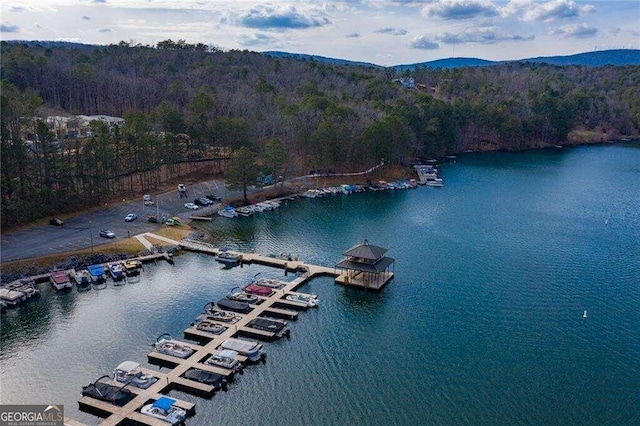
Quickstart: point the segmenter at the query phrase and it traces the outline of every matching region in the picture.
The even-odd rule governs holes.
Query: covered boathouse
[[[383,255],[387,252],[387,249],[370,244],[364,239],[364,243],[353,246],[342,254],[346,257],[335,266],[345,271],[336,278],[336,283],[352,286],[375,290],[379,290],[388,282],[393,278],[393,271],[394,259]]]

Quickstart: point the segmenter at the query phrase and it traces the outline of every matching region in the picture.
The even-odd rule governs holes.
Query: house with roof
[[[363,243],[355,245],[347,250],[343,253],[344,259],[335,266],[344,271],[336,279],[336,283],[352,286],[375,290],[379,290],[394,277],[393,268],[395,259],[384,256],[388,249],[377,246],[371,244],[365,239]]]

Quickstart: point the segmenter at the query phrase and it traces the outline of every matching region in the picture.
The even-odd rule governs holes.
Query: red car
[[[250,284],[243,288],[246,293],[254,294],[260,296],[269,296],[272,294],[273,290],[270,288],[254,284]]]

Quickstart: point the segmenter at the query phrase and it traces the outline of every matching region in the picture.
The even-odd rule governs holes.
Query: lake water
[[[196,415],[186,421],[188,425],[289,425],[539,424],[622,425],[640,424],[640,145],[631,143],[522,153],[468,154],[438,168],[446,187],[295,200],[272,212],[234,220],[217,218],[206,228],[234,249],[298,256],[309,263],[333,266],[347,248],[364,240],[389,249],[388,255],[395,258],[395,279],[379,294],[335,285],[330,278],[315,279],[298,290],[318,294],[322,304],[290,323],[292,338],[266,344],[267,363],[251,366],[224,391],[207,400],[176,391],[169,395],[196,403]],[[81,388],[127,359],[146,364],[146,356],[159,333],[169,332],[177,339],[206,302],[223,297],[233,286],[245,284],[257,273],[279,278],[284,272],[258,265],[223,269],[209,256],[190,253],[176,257],[175,267],[164,263],[146,265],[139,282],[97,291],[58,293],[44,283],[42,298],[2,316],[0,360],[1,403],[64,403],[66,415],[91,425],[101,420],[77,409]]]

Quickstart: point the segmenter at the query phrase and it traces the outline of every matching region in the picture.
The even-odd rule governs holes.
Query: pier
[[[81,409],[104,417],[103,425],[118,425],[130,423],[150,425],[165,425],[163,421],[142,414],[139,409],[175,389],[210,399],[217,390],[214,386],[183,377],[185,373],[192,369],[198,369],[219,374],[229,379],[233,378],[234,372],[221,367],[204,364],[212,354],[216,354],[220,345],[230,337],[244,336],[263,341],[271,341],[278,338],[274,332],[257,329],[248,326],[251,321],[258,317],[265,316],[296,320],[300,312],[305,310],[309,307],[301,302],[286,300],[287,295],[306,295],[294,291],[301,285],[315,277],[322,276],[333,276],[336,283],[378,290],[384,286],[394,275],[386,269],[394,260],[379,255],[378,251],[387,249],[367,245],[366,240],[364,245],[354,246],[361,250],[374,250],[375,257],[372,261],[375,267],[383,263],[383,273],[377,275],[374,286],[371,281],[372,271],[366,271],[367,279],[362,280],[350,269],[340,269],[340,265],[334,268],[308,264],[296,259],[260,255],[255,253],[239,253],[242,263],[249,264],[254,263],[279,268],[299,275],[293,281],[285,282],[283,288],[275,289],[269,297],[260,297],[260,301],[253,305],[250,312],[237,315],[238,319],[234,322],[210,321],[227,328],[218,334],[207,332],[192,326],[184,329],[184,337],[198,343],[181,342],[194,350],[186,359],[151,351],[147,356],[150,363],[169,368],[167,373],[147,369],[143,371],[159,379],[147,389],[139,389],[132,386],[126,387],[136,395],[133,399],[121,407],[85,395],[78,401]],[[136,237],[142,241],[146,236],[180,246],[183,250],[217,255],[221,251],[210,244],[187,240],[179,242],[153,234],[147,233]],[[184,401],[177,400],[176,405],[184,409],[189,416],[195,414],[195,404]],[[137,259],[144,262],[157,259],[158,254]],[[64,424],[75,425],[81,424],[71,419]],[[246,362],[246,356],[237,356],[238,361]],[[353,254],[349,250],[344,254]]]

